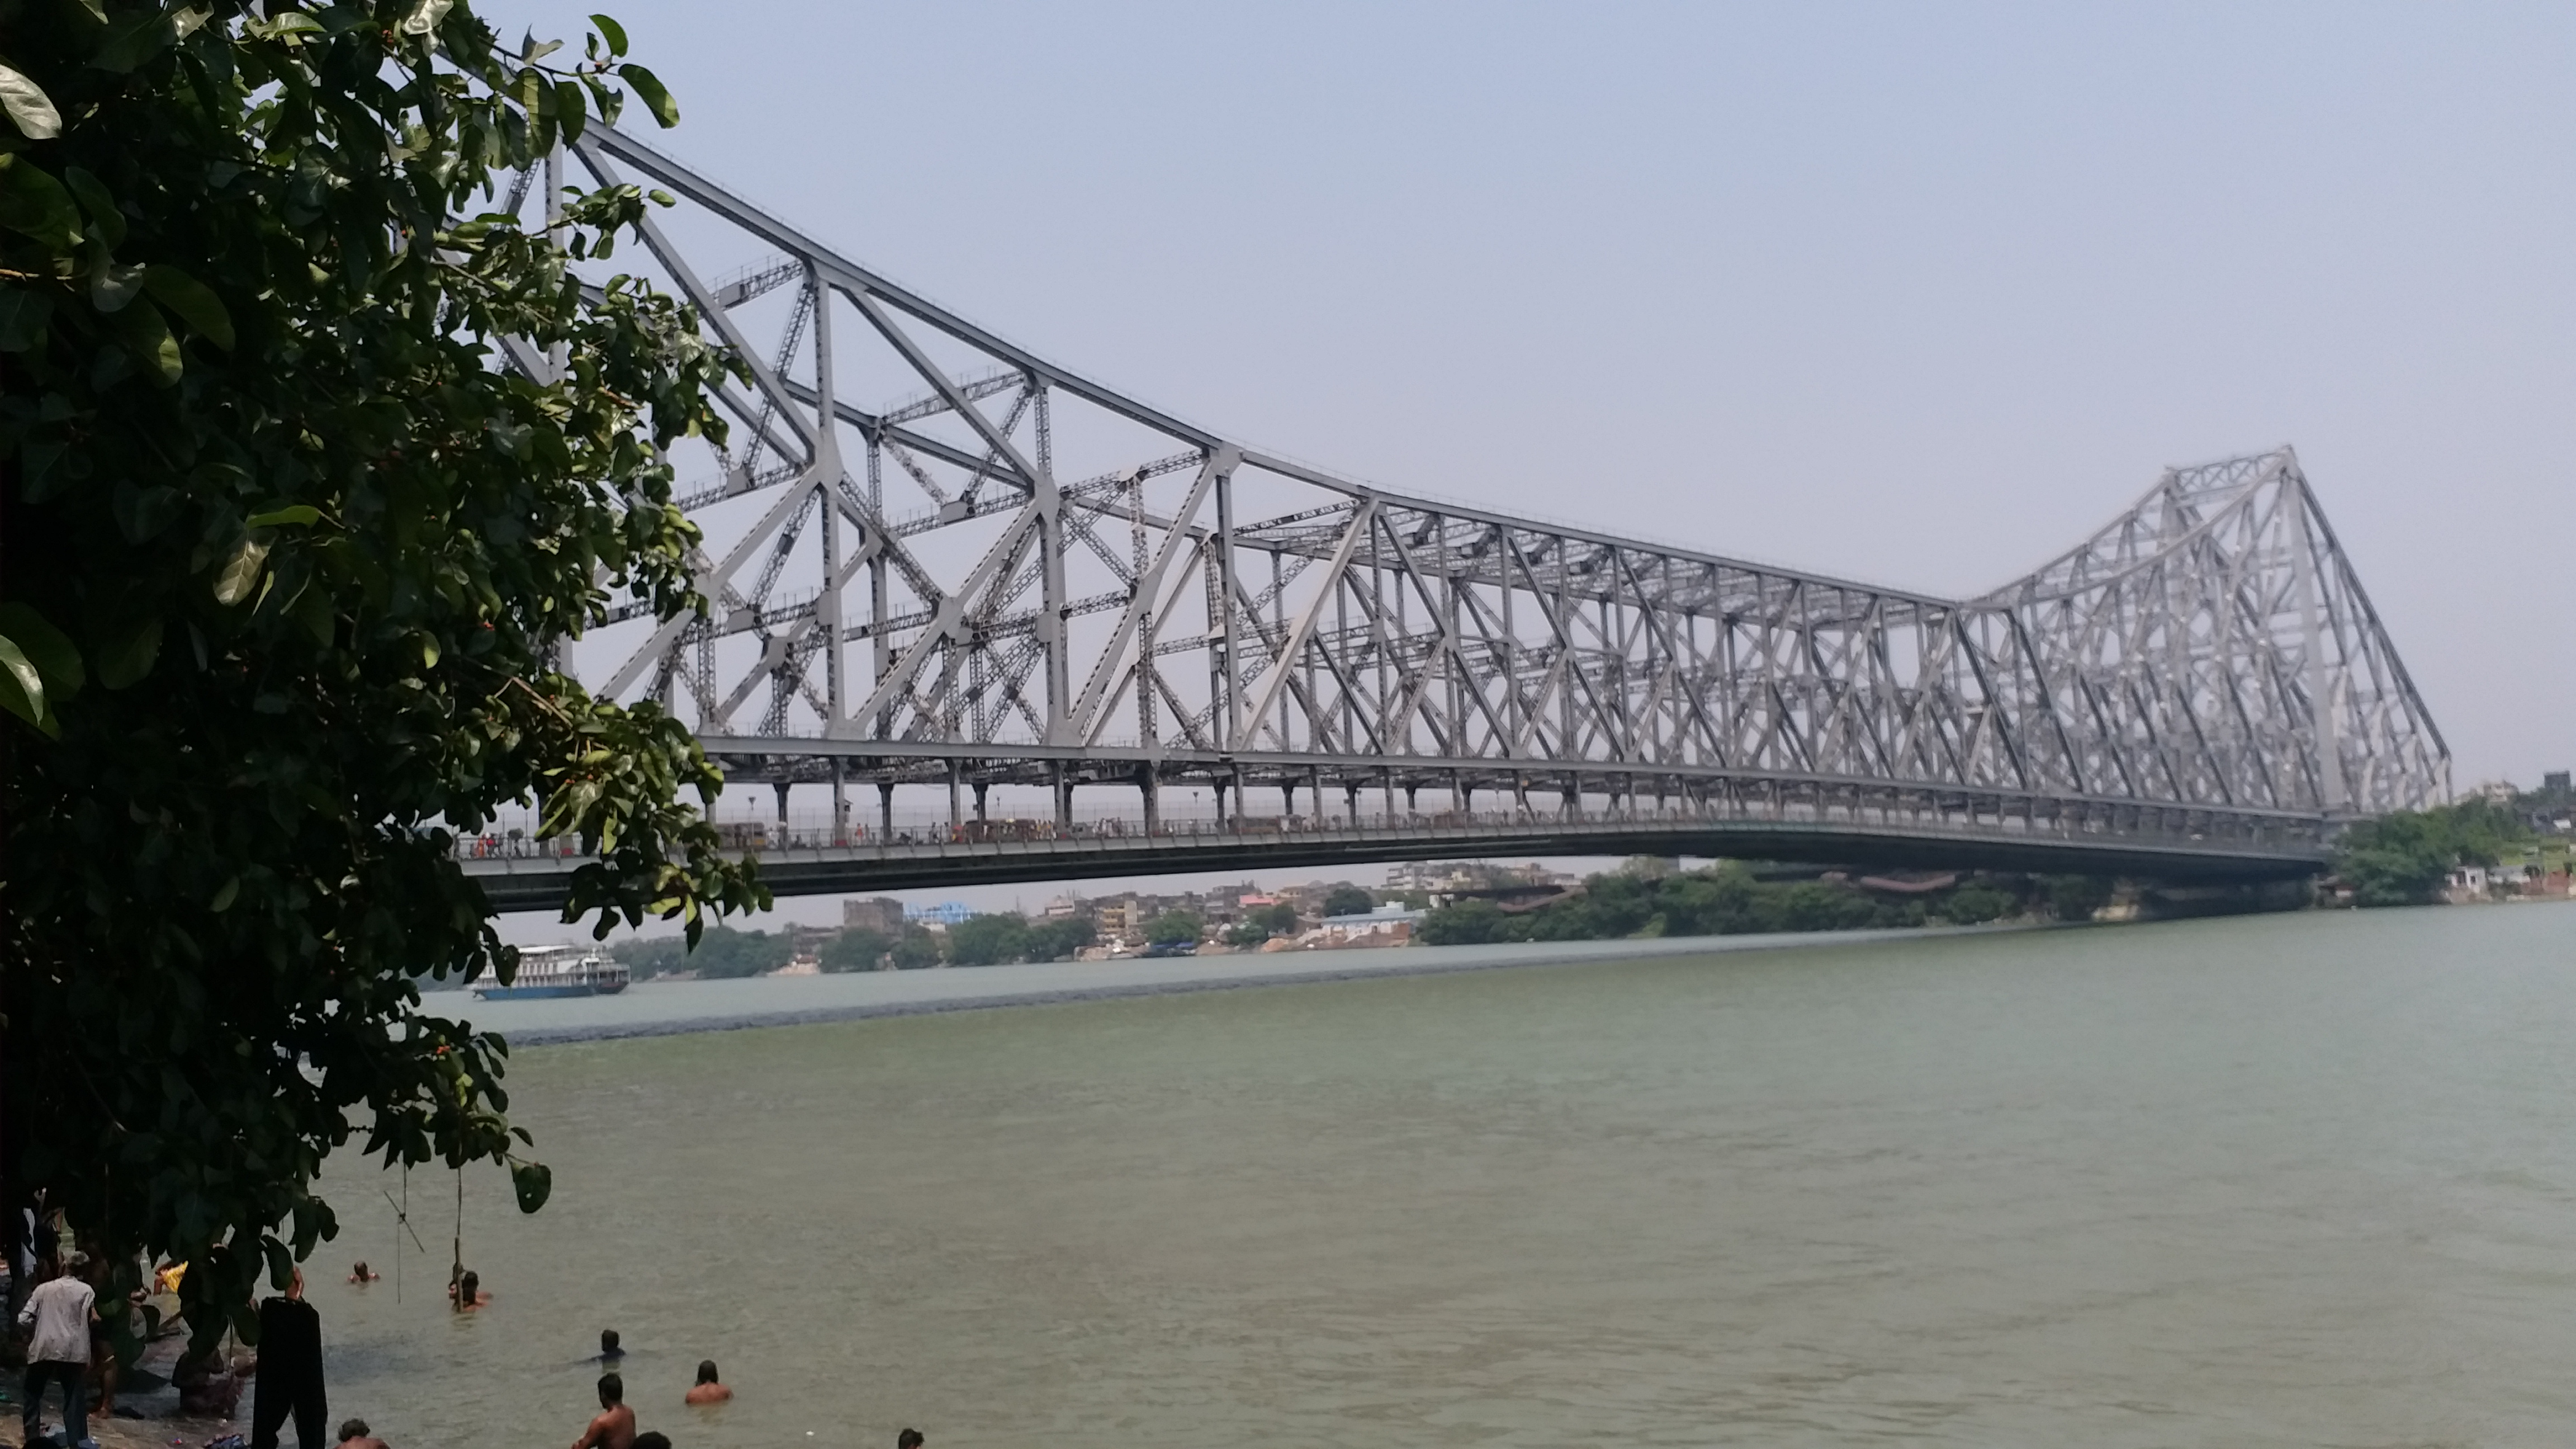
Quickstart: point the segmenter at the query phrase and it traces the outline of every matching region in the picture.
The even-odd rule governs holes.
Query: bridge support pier
[[[788,805],[791,786],[789,782],[781,781],[774,784],[776,804],[776,816],[781,837],[786,837],[789,817]]]
[[[1143,828],[1146,835],[1151,836],[1159,833],[1159,796],[1158,779],[1151,764],[1138,766],[1137,781],[1142,799]]]
[[[879,824],[881,838],[890,839],[893,834],[893,816],[892,805],[895,787],[891,781],[880,781],[877,787],[880,799]]]
[[[1054,764],[1055,819],[1059,831],[1069,832],[1073,822],[1072,804],[1074,784],[1070,771],[1062,760]]]
[[[1297,786],[1293,779],[1283,779],[1280,787],[1282,792],[1284,817],[1293,817],[1296,813],[1294,804]]]
[[[833,844],[847,844],[849,828],[845,762],[837,756],[832,759],[830,767],[833,807],[832,820]]]
[[[973,818],[979,824],[987,822],[987,797],[989,789],[989,782],[979,781],[972,785],[973,803]]]
[[[1350,828],[1357,829],[1360,823],[1358,804],[1360,790],[1358,785],[1345,783],[1346,807]]]
[[[947,762],[948,776],[947,784],[951,829],[962,827],[963,815],[961,796],[962,776],[962,763],[953,759]]]

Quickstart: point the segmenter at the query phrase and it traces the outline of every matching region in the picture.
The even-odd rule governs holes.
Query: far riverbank
[[[504,1034],[514,1046],[693,1033],[1248,987],[1434,974],[1446,972],[1860,944],[2032,929],[2027,926],[1978,926],[1392,948],[1369,951],[1249,954],[678,982],[643,982],[616,996],[564,1000],[494,1001],[432,997],[431,1009]]]

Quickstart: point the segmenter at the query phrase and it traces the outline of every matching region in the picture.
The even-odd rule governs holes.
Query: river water
[[[428,1254],[408,1258],[403,1293],[318,1280],[337,1417],[360,1413],[398,1447],[569,1443],[588,1414],[597,1329],[623,1331],[630,1402],[681,1449],[891,1443],[907,1423],[940,1448],[1049,1445],[2520,1445],[2564,1442],[2576,1399],[2576,908],[2540,905],[2204,921],[1377,979],[528,1048],[512,1066],[513,1105],[558,1175],[554,1205],[521,1218],[496,1172],[467,1175],[465,1256],[496,1296],[481,1314],[451,1317],[438,1299],[456,1219],[452,1175],[414,1172],[408,1189]],[[327,1185],[348,1227],[327,1256],[389,1262],[394,1228],[374,1171],[339,1163]],[[679,1405],[697,1360],[714,1357],[741,1397],[712,1412]]]

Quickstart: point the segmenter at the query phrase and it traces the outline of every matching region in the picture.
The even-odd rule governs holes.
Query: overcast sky
[[[2576,763],[2576,407],[2576,6],[1564,5],[1016,6],[618,0],[614,13],[680,100],[684,125],[655,141],[860,261],[1072,369],[1230,435],[1363,479],[1861,579],[1956,593],[1996,586],[2092,531],[2174,464],[2292,443],[2470,783]],[[485,4],[496,24],[577,35],[583,6]]]

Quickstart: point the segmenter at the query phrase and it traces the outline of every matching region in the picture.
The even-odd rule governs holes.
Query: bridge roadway
[[[1216,821],[1088,822],[1072,827],[1014,820],[997,832],[969,826],[900,831],[786,832],[783,841],[754,851],[765,883],[781,897],[1188,872],[1279,871],[1427,859],[1639,854],[2112,875],[2213,882],[2292,879],[2321,872],[2330,852],[2330,822],[2284,813],[2143,808],[2127,802],[2097,801],[2082,809],[2050,796],[1981,795],[1888,800],[1721,802],[1575,817],[1519,810],[1412,816]],[[587,857],[568,844],[545,842],[464,843],[458,848],[464,868],[501,912],[559,909]]]

